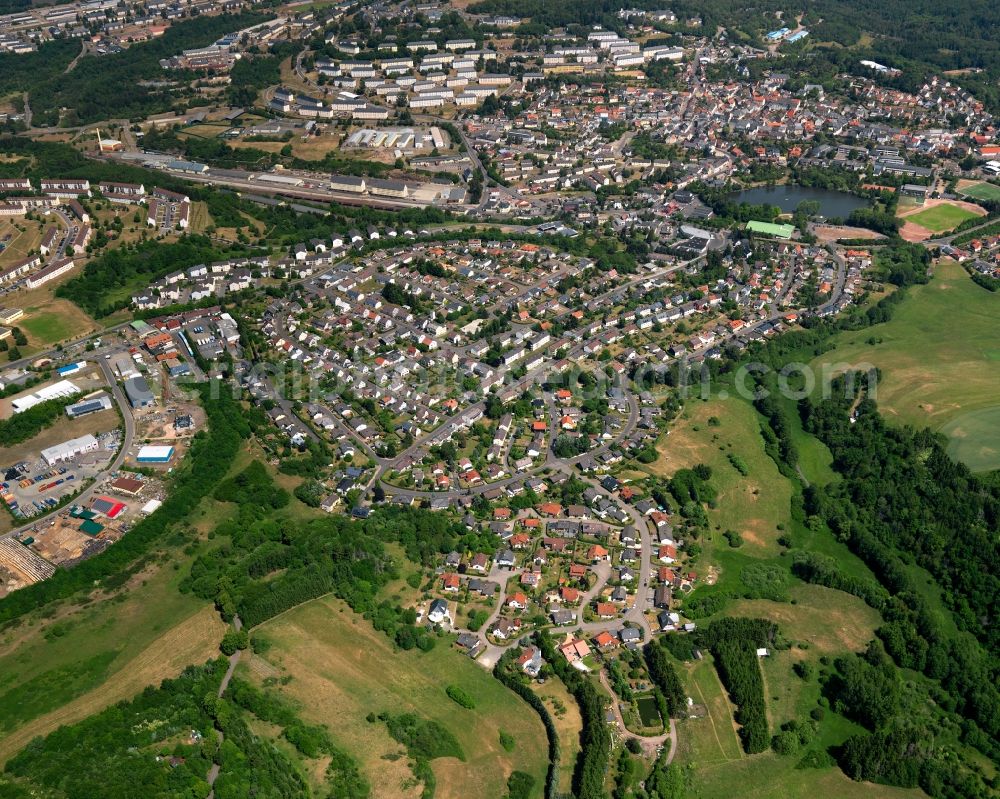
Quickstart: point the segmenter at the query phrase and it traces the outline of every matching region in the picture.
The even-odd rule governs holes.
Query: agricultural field
[[[951,203],[941,203],[916,212],[906,214],[904,218],[908,222],[916,224],[936,234],[942,233],[952,230],[963,222],[984,214],[977,213],[969,208]]]
[[[448,758],[431,761],[437,780],[436,797],[448,799],[473,795],[502,796],[507,777],[515,769],[531,773],[536,779],[535,796],[541,796],[545,774],[547,751],[544,729],[536,713],[479,666],[440,640],[432,652],[396,651],[387,638],[337,600],[327,598],[311,601],[260,625],[253,634],[264,643],[262,656],[254,656],[242,671],[250,679],[275,678],[282,694],[296,702],[305,721],[328,724],[338,743],[357,758],[373,787],[372,799],[419,796],[421,785],[415,784],[405,756],[382,724],[365,721],[368,714],[410,712],[441,723],[457,737],[467,760]],[[447,698],[444,688],[451,684],[459,685],[475,698],[476,708],[468,711]],[[500,730],[513,736],[517,746],[509,753],[500,744]]]
[[[891,321],[865,330],[840,334],[836,347],[811,363],[817,371],[825,365],[843,364],[837,371],[867,363],[878,367],[883,375],[876,396],[881,412],[898,423],[929,427],[947,434],[951,442],[951,453],[978,470],[1000,468],[1000,426],[992,423],[1000,412],[1000,349],[996,344],[996,323],[1000,309],[1000,297],[977,286],[957,263],[943,259],[929,284],[913,287]]]
[[[970,197],[977,200],[995,201],[1000,201],[1000,186],[983,181],[959,181],[957,188],[959,194]]]

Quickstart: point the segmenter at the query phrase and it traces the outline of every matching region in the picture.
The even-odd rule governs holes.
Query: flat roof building
[[[87,415],[98,411],[111,409],[112,405],[111,397],[106,393],[101,394],[82,400],[79,402],[66,406],[65,411],[68,417],[72,419]]]
[[[134,497],[139,495],[145,486],[145,483],[141,480],[128,477],[120,477],[109,483],[108,488],[112,491]]]
[[[786,239],[791,238],[796,228],[790,224],[780,224],[757,221],[751,221],[747,223],[747,231],[755,233],[760,233]]]
[[[148,445],[140,448],[136,458],[139,463],[168,463],[173,457],[175,450],[173,446],[159,445]]]
[[[42,450],[41,455],[47,464],[51,466],[62,461],[69,460],[81,454],[98,450],[99,444],[97,440],[92,434],[87,434],[78,438],[72,439]]]
[[[62,380],[51,385],[43,387],[28,395],[14,399],[11,403],[13,412],[17,414],[48,400],[59,398],[68,398],[80,392],[79,388],[72,382],[68,380]]]

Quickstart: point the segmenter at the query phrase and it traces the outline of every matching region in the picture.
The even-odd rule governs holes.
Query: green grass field
[[[709,519],[722,530],[733,529],[742,535],[745,542],[743,550],[761,558],[778,554],[778,524],[789,525],[792,486],[764,450],[757,413],[747,401],[731,397],[727,399],[691,400],[681,418],[658,444],[660,458],[646,468],[652,475],[670,476],[680,468],[706,463],[713,469],[712,485],[718,489],[718,507],[709,511]],[[744,477],[730,461],[730,454],[739,458],[748,466],[748,475]],[[711,418],[719,421],[717,425],[708,423]],[[722,548],[727,548],[726,542],[720,538]]]
[[[46,312],[29,316],[20,321],[20,325],[24,328],[30,337],[38,343],[51,343],[60,341],[68,338],[76,332],[71,320],[53,312]]]
[[[782,757],[770,752],[747,756],[741,749],[732,716],[733,709],[710,659],[685,664],[685,684],[699,716],[678,722],[679,746],[676,762],[683,766],[690,766],[690,795],[705,799],[729,799],[736,796],[758,799],[813,799],[819,795],[841,799],[916,799],[925,795],[919,790],[908,790],[851,781],[837,767],[796,769],[801,755]],[[762,662],[770,723],[772,727],[790,719],[806,717],[819,698],[819,685],[814,679],[806,683],[792,672],[792,665],[799,660],[817,661],[821,653],[811,649],[795,648],[773,654]],[[812,747],[827,747],[840,742],[861,729],[834,713],[826,713],[817,738]]]
[[[964,208],[948,204],[941,204],[905,217],[905,221],[913,222],[935,233],[943,233],[953,229],[966,220],[977,218],[976,214]]]
[[[814,657],[861,651],[874,636],[874,630],[881,623],[879,614],[858,598],[843,592],[817,585],[799,583],[790,589],[789,596],[795,602],[773,602],[769,600],[739,600],[729,605],[723,615],[768,619],[776,623],[788,639],[804,642]]]
[[[1000,439],[996,433],[1000,428],[1000,406],[967,412],[960,415],[942,427],[941,432],[949,438],[948,453],[952,458],[962,461],[974,471],[985,471],[997,468],[1000,463]]]
[[[263,637],[268,647],[263,656],[265,662],[243,666],[246,676],[283,676],[292,678],[279,689],[299,706],[302,717],[311,722],[328,724],[338,743],[357,757],[373,786],[372,799],[419,795],[420,785],[414,785],[406,757],[397,757],[401,747],[389,737],[384,725],[365,721],[369,713],[410,711],[439,722],[456,735],[466,756],[465,763],[451,758],[431,761],[437,780],[436,799],[456,799],[469,796],[503,796],[507,777],[515,768],[532,774],[536,780],[534,796],[541,797],[548,753],[542,721],[524,702],[494,679],[489,673],[441,640],[432,652],[396,651],[384,634],[374,630],[369,623],[335,599],[322,599],[304,604],[261,625],[254,633]],[[476,699],[476,709],[464,710],[445,696],[445,686],[458,683]],[[516,747],[512,753],[503,749],[498,738],[501,729],[515,737]]]
[[[958,193],[976,199],[991,201],[996,201],[1000,200],[1000,186],[986,182],[977,182],[964,188],[958,189]]]
[[[560,742],[560,759],[558,773],[559,777],[558,786],[561,793],[567,795],[571,794],[572,778],[577,756],[580,750],[580,734],[582,730],[582,722],[578,704],[559,678],[550,678],[543,684],[533,683],[532,688],[542,699],[550,713]]]
[[[943,260],[929,284],[912,288],[890,323],[839,335],[836,347],[811,363],[815,371],[837,373],[864,364],[876,365],[883,374],[876,393],[880,410],[889,420],[943,431],[952,441],[952,453],[977,470],[1000,468],[1000,425],[992,424],[1000,410],[1000,347],[996,343],[996,329],[1000,311],[1000,297],[975,285],[958,264]]]

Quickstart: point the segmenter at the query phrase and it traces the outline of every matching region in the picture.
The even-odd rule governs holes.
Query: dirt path
[[[238,665],[243,651],[238,649],[229,657],[229,665],[218,690],[218,697],[221,698],[225,692]],[[220,772],[221,768],[219,763],[213,763],[209,770],[206,779],[210,787],[213,786]],[[235,615],[233,625],[237,631],[242,629],[242,623],[239,617]],[[224,734],[221,729],[217,729],[220,746],[224,740]],[[214,799],[214,786],[209,793],[207,799]]]
[[[89,49],[87,42],[85,41],[82,46],[81,51],[67,66],[63,74],[67,74],[73,70],[77,65],[80,59],[85,55],[86,55]]]

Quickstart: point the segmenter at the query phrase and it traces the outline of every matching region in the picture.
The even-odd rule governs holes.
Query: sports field
[[[883,413],[891,420],[943,431],[952,441],[952,453],[977,470],[1000,468],[1000,425],[991,423],[1000,417],[1000,347],[996,340],[997,323],[1000,318],[1000,297],[977,286],[957,263],[946,259],[937,266],[930,284],[913,287],[889,323],[839,335],[837,347],[811,362],[818,374],[824,368],[838,372],[867,363],[880,368],[882,375],[876,398]]]
[[[20,292],[7,298],[7,304],[22,308],[26,315],[15,323],[28,337],[28,346],[20,348],[23,354],[27,355],[73,337],[81,336],[98,329],[98,325],[79,306],[67,299],[54,297],[53,292],[60,280],[27,292]]]
[[[0,220],[0,241],[3,245],[0,255],[0,266],[7,266],[28,257],[29,253],[37,250],[46,228],[53,225],[47,222],[24,219],[15,220],[9,218]]]
[[[72,315],[58,312],[53,310],[39,313],[33,313],[20,321],[20,326],[25,330],[30,342],[40,345],[56,343],[67,339],[79,333],[80,327],[76,324]]]
[[[991,201],[1000,201],[1000,186],[983,181],[968,181],[964,187],[960,181],[957,191],[961,194],[975,199]]]
[[[914,223],[935,233],[943,233],[953,229],[966,220],[975,218],[980,215],[968,209],[948,203],[949,204],[940,204],[906,216],[906,221]]]
[[[262,636],[267,646],[261,664],[255,656],[242,671],[251,680],[274,675],[291,679],[279,689],[297,704],[305,721],[328,724],[338,743],[357,757],[372,786],[372,799],[419,796],[422,785],[414,784],[406,756],[382,724],[365,721],[369,713],[409,711],[441,723],[456,736],[466,756],[465,762],[450,758],[431,761],[437,780],[436,799],[476,796],[503,797],[507,777],[515,768],[535,776],[534,798],[542,795],[547,759],[545,731],[537,714],[484,670],[441,639],[431,652],[395,650],[389,639],[336,599],[326,598],[306,603],[257,627],[253,634]],[[468,711],[446,697],[447,685],[458,684],[475,698],[476,707]],[[515,738],[516,746],[510,753],[499,744],[501,729]]]

